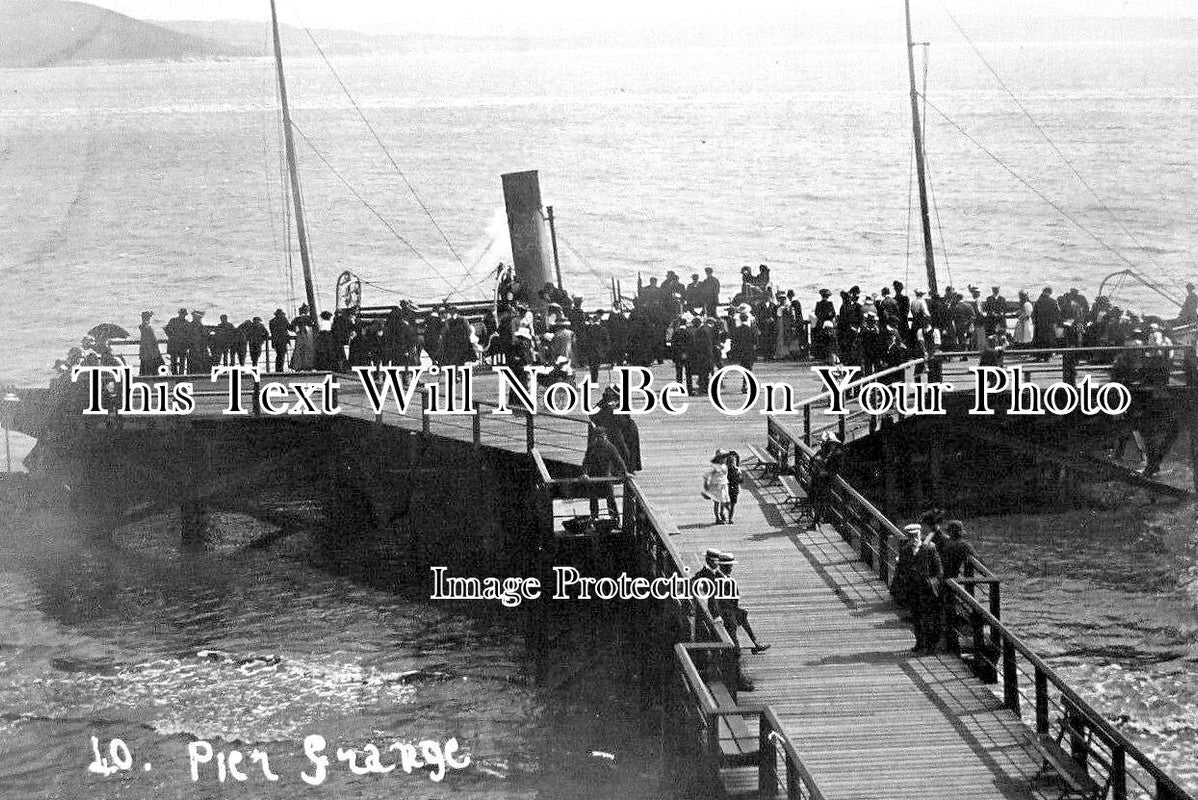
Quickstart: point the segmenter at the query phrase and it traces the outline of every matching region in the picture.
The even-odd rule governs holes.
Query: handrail
[[[1083,715],[1089,725],[1104,737],[1108,746],[1116,747],[1130,757],[1156,781],[1157,798],[1191,799],[1190,795],[1167,773],[1159,767],[1142,751],[1065,682],[1051,667],[1011,630],[1009,626],[981,604],[956,579],[948,579],[945,584],[958,600],[966,605],[972,614],[984,621],[1004,645],[1004,652],[1009,649],[1023,656],[1047,682],[1052,684],[1073,709]],[[1041,702],[1039,695],[1042,690],[1037,686],[1037,704]]]

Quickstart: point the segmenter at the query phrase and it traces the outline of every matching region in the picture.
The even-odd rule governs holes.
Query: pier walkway
[[[734,525],[713,525],[712,504],[699,496],[701,475],[716,446],[748,454],[748,445],[764,443],[764,424],[759,416],[735,422],[704,403],[693,406],[683,422],[654,415],[640,422],[645,468],[637,480],[647,501],[667,511],[679,530],[672,543],[697,566],[708,546],[733,552],[740,562],[733,570],[757,637],[773,646],[764,654],[742,656],[742,670],[757,688],[739,695],[738,702],[771,706],[820,793],[827,798],[1055,798],[1061,790],[1051,782],[1032,782],[1041,764],[1027,743],[1028,730],[955,655],[914,656],[909,651],[915,640],[881,581],[829,524],[810,532],[783,508],[784,494],[767,480],[750,478],[743,487]],[[755,770],[727,770],[724,779],[731,792],[758,791]]]

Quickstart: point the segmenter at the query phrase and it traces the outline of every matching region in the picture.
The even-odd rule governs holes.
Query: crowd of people
[[[569,379],[588,373],[596,384],[604,367],[673,363],[676,379],[694,393],[705,393],[711,374],[730,363],[752,370],[759,360],[799,359],[860,366],[866,374],[938,352],[1000,353],[1007,348],[1101,347],[1131,345],[1169,345],[1173,327],[1198,322],[1198,293],[1190,283],[1179,317],[1168,320],[1123,309],[1101,295],[1091,303],[1076,287],[1058,297],[1046,286],[1034,301],[1023,291],[1013,303],[994,285],[986,297],[972,284],[963,295],[949,286],[942,295],[917,289],[910,295],[899,280],[870,294],[855,286],[840,292],[838,305],[825,287],[807,315],[794,290],[777,290],[767,265],[742,268],[738,290],[727,298],[711,267],[684,284],[674,270],[639,287],[635,297],[620,300],[610,309],[584,311],[583,301],[549,282],[532,294],[507,270],[501,277],[494,304],[472,306],[469,318],[451,303],[424,310],[405,300],[385,314],[343,308],[313,316],[306,304],[291,318],[280,308],[265,322],[256,316],[234,325],[224,313],[215,325],[207,324],[204,311],[182,309],[164,325],[165,354],[150,311],[143,312],[139,333],[140,373],[154,376],[164,364],[172,374],[205,374],[215,365],[245,364],[280,371],[343,371],[352,366],[501,363],[519,370],[541,364],[553,370],[548,380]]]

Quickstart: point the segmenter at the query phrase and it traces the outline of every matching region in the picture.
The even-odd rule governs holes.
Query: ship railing
[[[1076,385],[1088,375],[1094,384],[1115,379],[1115,362],[1122,355],[1137,355],[1141,363],[1121,376],[1130,387],[1150,385],[1195,386],[1196,349],[1194,344],[1175,344],[1163,345],[1101,346],[1065,348],[1008,348],[1003,351],[1002,362],[1004,367],[1019,366],[1026,377],[1031,381],[1051,380]],[[952,382],[956,388],[973,386],[974,377],[969,368],[977,365],[979,354],[975,351],[957,352],[945,351],[936,353],[929,358],[929,371],[934,380]]]

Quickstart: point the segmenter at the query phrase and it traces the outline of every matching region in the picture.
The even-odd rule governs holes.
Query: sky
[[[318,28],[347,28],[387,33],[405,31],[472,34],[525,32],[534,35],[564,31],[578,33],[657,28],[681,20],[702,24],[769,20],[802,21],[817,25],[820,18],[831,21],[843,16],[867,17],[875,14],[888,20],[901,9],[901,0],[654,0],[601,0],[591,3],[550,0],[364,0],[277,0],[282,21]],[[916,14],[943,6],[958,15],[1198,18],[1198,3],[1193,0],[913,0]],[[268,0],[89,0],[89,2],[142,19],[266,19],[269,7]]]

